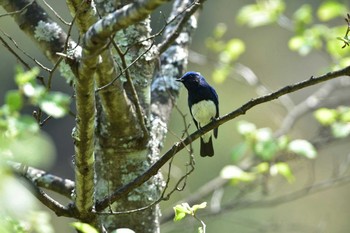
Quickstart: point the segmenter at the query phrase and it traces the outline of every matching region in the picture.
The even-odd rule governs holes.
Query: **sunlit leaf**
[[[214,70],[213,74],[212,74],[214,82],[218,84],[220,84],[224,82],[228,76],[230,72],[230,67],[224,66],[222,66]]]
[[[294,140],[289,143],[288,148],[289,151],[299,155],[304,156],[307,158],[312,159],[316,158],[317,154],[317,152],[313,145],[309,142],[305,140],[297,139],[298,140]]]
[[[231,62],[236,60],[245,50],[245,45],[243,41],[239,39],[233,38],[235,39],[232,39],[227,42],[225,50],[222,53],[220,57],[225,57],[220,59],[223,62]]]
[[[264,141],[257,141],[255,145],[254,146],[254,151],[258,157],[266,161],[268,161],[275,157],[276,156],[279,149],[277,144],[276,141],[272,140],[268,140]]]
[[[269,170],[269,166],[270,166],[268,162],[263,162],[259,164],[255,167],[255,170],[259,173],[264,173],[268,171]]]
[[[59,118],[65,116],[68,112],[69,110],[70,98],[68,95],[58,92],[51,92],[46,94],[43,99],[40,100],[39,105],[42,110],[47,114],[52,116],[55,118]]]
[[[241,121],[237,122],[237,129],[238,133],[244,136],[246,136],[246,135],[255,133],[256,129],[256,128],[255,124],[245,121]]]
[[[349,49],[346,49],[342,48],[344,44],[344,42],[338,39],[336,40],[335,41],[334,36],[338,36],[342,35],[346,32],[347,28],[347,25],[340,25],[342,26],[332,27],[330,33],[326,34],[326,47],[327,51],[333,58],[338,59],[347,58],[350,54],[350,53]]]
[[[320,7],[318,8],[317,13],[318,18],[322,21],[328,21],[339,16],[343,16],[346,15],[347,11],[346,6],[343,4],[336,1],[329,0],[322,3]]]
[[[86,223],[78,222],[74,222],[70,224],[76,229],[83,233],[98,233],[98,231],[92,226]]]
[[[239,161],[244,155],[245,153],[248,149],[248,148],[247,144],[243,142],[244,143],[240,143],[233,148],[231,158],[232,156],[232,160],[235,162]]]
[[[271,166],[271,169],[276,169],[276,172],[284,177],[287,181],[291,183],[292,182],[296,179],[295,178],[290,168],[290,167],[287,163],[279,162],[281,163],[277,163]]]
[[[19,91],[15,90],[11,90],[13,91],[9,91],[6,93],[5,102],[11,112],[18,111],[22,108],[23,104],[23,101],[22,96]]]
[[[198,233],[204,233],[204,230],[202,226],[198,227]]]
[[[55,152],[54,145],[51,139],[46,134],[42,133],[30,134],[29,133],[20,136],[13,141],[9,144],[9,148],[13,155],[13,159],[19,162],[26,164],[30,166],[39,167],[50,167],[52,164],[55,157]]]
[[[119,228],[117,229],[116,230],[111,232],[112,233],[134,233],[136,232],[128,228]]]
[[[25,132],[30,132],[34,133],[38,132],[39,128],[39,126],[35,119],[32,117],[27,115],[23,115],[18,118],[14,119],[15,123],[15,126],[20,133]]]
[[[15,80],[18,86],[22,86],[27,83],[34,81],[37,76],[39,73],[39,69],[38,67],[34,67],[32,70],[25,72],[23,70],[20,66],[17,66],[16,75]]]
[[[54,230],[50,222],[50,215],[48,212],[40,211],[34,211],[36,212],[31,212],[30,217],[30,223],[32,226],[33,232],[38,233],[54,233]]]
[[[277,142],[279,150],[283,150],[287,148],[289,142],[289,138],[286,136],[284,135],[280,137],[277,140]]]
[[[196,204],[192,206],[193,213],[197,213],[195,212],[199,209],[203,209],[206,208],[207,204],[207,202],[203,202],[200,204]]]
[[[350,108],[347,108],[343,110],[340,115],[340,120],[343,122],[350,122]]]
[[[285,5],[283,1],[279,0],[266,0],[264,1],[259,1],[258,0],[256,4],[245,5],[247,6],[242,7],[238,14],[237,18],[238,22],[242,24],[246,24],[251,27],[255,27],[265,25],[276,22],[278,18],[284,10],[285,9]]]
[[[335,122],[337,118],[338,114],[336,110],[332,109],[324,108],[320,108],[314,112],[314,116],[316,119],[316,120],[320,122],[320,124],[327,126]]]
[[[333,136],[337,138],[344,138],[350,135],[350,123],[336,122],[331,125],[331,127]]]
[[[222,36],[226,33],[227,29],[227,27],[225,23],[218,23],[214,29],[213,34],[216,39],[218,39],[222,38]]]
[[[187,214],[192,214],[192,211],[189,205],[187,204],[189,203],[181,203],[183,204],[179,204],[174,207],[173,208],[175,213],[174,220],[174,221],[178,221],[183,219],[186,215]]]
[[[264,141],[271,140],[273,136],[272,134],[272,130],[269,128],[261,128],[257,130],[255,136],[256,136],[256,140],[259,141]]]
[[[254,180],[255,178],[256,177],[252,174],[244,171],[238,167],[234,165],[227,165],[222,169],[220,173],[220,177],[224,179],[229,179],[233,181],[244,181],[248,182]]]
[[[297,9],[293,15],[294,22],[295,24],[296,32],[299,33],[303,31],[307,25],[311,23],[313,19],[312,14],[312,7],[308,4],[304,4],[298,9]]]

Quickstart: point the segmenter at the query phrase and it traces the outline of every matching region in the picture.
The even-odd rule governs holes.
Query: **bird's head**
[[[204,78],[200,73],[191,71],[186,73],[180,78],[175,80],[181,82],[185,85],[185,87],[188,89],[199,86],[202,81],[203,83]]]

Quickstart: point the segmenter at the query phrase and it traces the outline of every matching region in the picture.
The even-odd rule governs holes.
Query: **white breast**
[[[191,108],[192,114],[194,118],[198,123],[199,127],[203,127],[209,123],[210,123],[211,119],[214,118],[215,118],[216,112],[216,107],[213,101],[208,100],[204,100],[194,104],[193,104]],[[209,139],[211,135],[210,132],[202,137],[205,142],[209,141]]]

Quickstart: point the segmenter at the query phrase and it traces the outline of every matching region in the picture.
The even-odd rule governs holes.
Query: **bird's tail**
[[[200,148],[200,156],[205,157],[207,156],[212,157],[214,155],[214,151],[212,142],[212,138],[211,135],[208,142],[204,142],[204,141],[201,137]]]

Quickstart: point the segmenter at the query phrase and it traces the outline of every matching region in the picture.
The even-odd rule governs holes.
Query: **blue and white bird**
[[[191,115],[198,130],[206,125],[219,116],[219,107],[218,96],[214,88],[209,85],[201,74],[197,72],[190,71],[183,75],[180,79],[176,79],[176,81],[182,82],[188,91],[188,103]],[[213,133],[209,132],[201,136],[200,150],[200,154],[202,157],[214,155],[214,151],[212,143],[212,134]],[[214,128],[214,135],[217,139],[218,132],[218,128]]]

